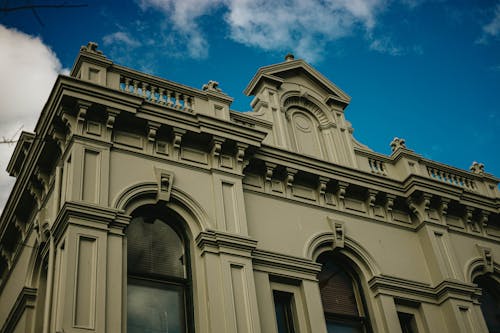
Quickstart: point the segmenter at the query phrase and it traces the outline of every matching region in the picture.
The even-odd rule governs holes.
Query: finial
[[[292,53],[288,53],[285,57],[285,61],[293,61],[295,58],[293,54]]]
[[[391,142],[390,145],[391,147],[391,151],[394,152],[399,149],[402,148],[406,149],[405,141],[404,139],[395,137]]]
[[[102,51],[98,50],[98,44],[95,42],[89,41],[87,45],[81,46],[80,51],[84,51],[94,53],[101,55],[102,55]]]
[[[203,91],[209,91],[222,92],[222,90],[218,87],[219,85],[220,84],[216,81],[210,80],[208,83],[203,85],[202,88]]]
[[[475,173],[476,174],[484,174],[484,165],[483,163],[479,163],[475,161],[474,161],[471,166],[470,168],[471,172]]]

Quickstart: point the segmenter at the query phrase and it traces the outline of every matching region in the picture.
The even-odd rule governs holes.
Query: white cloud
[[[183,38],[190,56],[199,58],[208,56],[208,45],[199,25],[200,18],[211,13],[217,9],[222,8],[224,13],[224,21],[229,26],[230,38],[245,45],[258,47],[266,50],[293,51],[299,57],[303,57],[310,61],[314,61],[321,58],[322,46],[327,43],[352,34],[357,28],[368,32],[375,27],[378,13],[386,7],[386,0],[278,0],[272,1],[260,0],[141,0],[140,5],[143,10],[152,9],[161,11],[166,17],[168,21]],[[223,20],[211,24],[221,24]]]
[[[381,53],[389,54],[394,56],[398,56],[403,54],[403,52],[402,48],[395,45],[390,38],[386,37],[382,38],[380,38],[372,40],[370,44],[370,49],[378,52]]]
[[[103,39],[104,45],[109,45],[117,43],[121,44],[125,44],[126,46],[134,48],[137,47],[141,46],[141,43],[135,39],[127,33],[122,31],[118,31],[104,36]]]
[[[481,44],[487,44],[489,39],[492,38],[498,39],[500,36],[500,3],[498,3],[495,8],[494,12],[494,16],[489,23],[488,23],[482,27],[483,32],[482,36],[478,39],[477,38],[476,43]]]
[[[12,138],[21,127],[27,131],[33,131],[42,108],[47,99],[54,82],[58,74],[63,71],[61,64],[56,55],[42,42],[40,38],[27,35],[14,29],[9,29],[0,24],[0,44],[2,48],[0,55],[0,90],[3,96],[0,100],[0,137]],[[2,210],[9,194],[14,181],[5,170],[15,145],[0,144],[0,211]]]

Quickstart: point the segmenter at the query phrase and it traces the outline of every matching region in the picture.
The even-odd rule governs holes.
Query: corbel
[[[166,202],[170,200],[171,193],[174,176],[173,172],[157,168],[155,168],[155,172],[157,180],[158,187],[157,188],[157,201]]]
[[[36,187],[32,181],[31,181],[28,186],[28,190],[29,192],[35,200],[37,204],[37,208],[41,206],[42,195],[41,190]]]
[[[118,109],[110,108],[109,107],[106,109],[107,113],[106,128],[109,128],[107,129],[111,130],[115,127],[114,126],[116,119],[120,112]]]
[[[392,194],[386,193],[386,203],[385,207],[388,212],[392,212],[394,205],[394,201],[395,203],[396,196]]]
[[[0,257],[3,257],[7,264],[9,271],[12,266],[12,254],[2,246],[0,246]]]
[[[285,183],[288,188],[292,188],[295,177],[296,173],[297,175],[298,170],[293,168],[287,167],[285,169],[286,172]]]
[[[87,112],[91,105],[91,103],[90,102],[82,101],[81,100],[77,102],[77,106],[78,108],[76,120],[77,120],[77,130],[79,134],[83,133],[83,125],[85,121],[87,116]]]
[[[66,144],[66,138],[65,134],[58,130],[53,126],[50,129],[49,134],[52,139],[58,146],[61,152],[63,152]]]
[[[245,155],[245,152],[249,145],[243,143],[237,142],[236,145],[236,159],[238,163],[243,163]]]
[[[242,170],[248,165],[249,161],[248,158],[245,162],[245,154],[246,150],[249,146],[250,145],[238,142],[236,144],[236,157],[235,155],[236,162],[240,169]]]
[[[333,219],[334,218],[328,217],[327,216],[327,220],[331,228],[333,233],[332,250],[333,250],[337,248],[344,248],[345,238],[345,230],[344,223],[338,222]]]
[[[481,258],[483,262],[483,268],[485,272],[488,272],[493,273],[494,271],[494,264],[493,255],[490,247],[484,247],[480,245],[476,244],[476,246],[480,254]]]
[[[49,185],[49,181],[50,179],[49,175],[44,172],[38,167],[35,168],[34,174],[36,178],[40,183],[42,185],[43,191],[44,194],[48,192]]]
[[[152,122],[153,121],[148,121],[148,133],[147,137],[149,142],[154,143],[156,139],[157,133],[161,125],[160,123]]]
[[[265,178],[266,182],[271,182],[275,170],[277,166],[278,165],[270,162],[265,162],[265,169],[266,167]]]
[[[441,197],[440,202],[440,204],[439,208],[441,216],[444,217],[447,215],[450,201],[451,201],[450,199]]]
[[[466,206],[465,209],[465,218],[466,224],[470,226],[471,230],[476,232],[477,230],[478,232],[477,227],[473,218],[474,218],[474,208],[469,206]]]
[[[337,185],[338,185],[338,189],[337,194],[339,199],[343,201],[345,199],[345,195],[348,187],[350,184],[346,182],[342,181],[339,181]]]
[[[375,207],[376,197],[378,195],[379,191],[371,189],[368,189],[367,192],[368,196],[367,198],[367,202],[370,208],[371,207]]]
[[[330,180],[329,178],[320,176],[319,179],[318,191],[320,197],[326,199],[325,194],[326,196],[326,191],[327,185]]]
[[[417,217],[419,221],[422,221],[422,217],[414,198],[410,196],[411,197],[408,197],[406,201],[409,208],[412,213]]]
[[[187,131],[184,129],[174,127],[173,130],[173,139],[172,144],[174,152],[179,156],[180,152],[182,139],[183,135],[185,135]]]
[[[14,215],[12,218],[10,223],[12,223],[20,232],[22,236],[21,238],[24,239],[25,235],[26,228],[26,224],[16,216]]]
[[[215,136],[213,136],[211,144],[211,154],[214,158],[219,158],[222,150],[222,145],[224,144],[225,140],[226,139],[221,137]]]
[[[488,223],[490,212],[483,210],[480,211],[479,220],[480,224],[484,230],[485,229],[486,229]]]

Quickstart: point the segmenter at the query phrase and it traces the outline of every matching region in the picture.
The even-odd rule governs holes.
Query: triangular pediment
[[[315,85],[320,87],[323,91],[323,95],[327,96],[326,100],[333,99],[346,105],[349,104],[351,98],[343,91],[305,61],[301,59],[297,59],[263,67],[259,69],[246,88],[244,92],[247,96],[255,95],[256,91],[263,82],[270,82],[279,86],[294,77],[302,76],[308,79]]]

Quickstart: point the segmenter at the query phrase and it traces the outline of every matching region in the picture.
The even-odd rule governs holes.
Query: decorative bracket
[[[332,250],[333,250],[337,248],[344,248],[345,234],[345,230],[344,223],[334,221],[334,219],[330,217],[327,217],[327,219],[333,232],[333,237]]]
[[[481,246],[477,244],[476,245],[481,256],[483,261],[484,271],[486,272],[490,272],[490,273],[494,272],[494,262],[492,253],[491,248]]]
[[[349,183],[341,181],[339,181],[338,184],[338,196],[340,200],[344,200],[347,189],[349,185]]]
[[[166,202],[170,201],[171,191],[172,191],[172,187],[174,176],[173,172],[164,170],[163,169],[155,168],[155,172],[158,184],[157,195],[157,200],[160,201]]]

